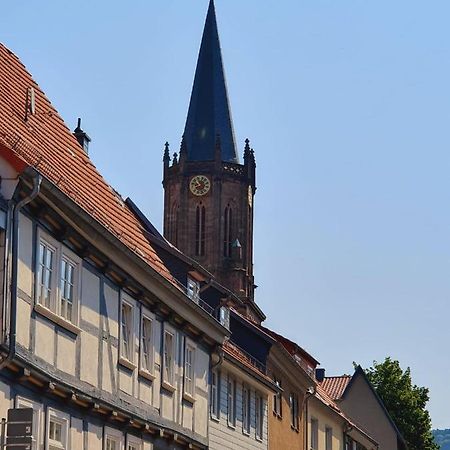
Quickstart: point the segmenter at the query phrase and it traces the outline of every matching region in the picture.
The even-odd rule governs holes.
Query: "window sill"
[[[35,311],[45,317],[54,322],[73,333],[77,335],[82,331],[78,326],[58,315],[46,307],[38,303],[36,303],[35,307]]]
[[[291,425],[291,430],[296,431],[294,432],[299,433],[299,428],[297,427],[295,427]]]
[[[273,410],[273,414],[277,419],[282,420],[282,415],[274,411]]]
[[[255,440],[259,442],[263,442],[263,439],[260,437],[255,437]]]
[[[219,417],[212,414],[210,416],[211,420],[217,423],[221,422],[220,421],[220,418]]]
[[[195,402],[195,398],[190,394],[185,392],[184,394],[183,392],[183,399],[188,402],[192,404],[196,403]]]
[[[162,381],[161,386],[166,390],[172,393],[176,391],[176,387],[171,384],[170,383],[166,381]]]
[[[156,379],[155,375],[144,369],[140,369],[138,373],[140,377],[144,378],[150,381],[154,381],[155,377]]]
[[[228,428],[235,430],[236,429],[236,425],[229,422],[228,423]]]
[[[135,368],[136,370],[136,365],[132,362],[125,358],[121,356],[120,356],[118,360],[118,363],[123,366],[132,371],[134,371]]]
[[[243,430],[242,433],[244,436],[250,437],[250,431]]]

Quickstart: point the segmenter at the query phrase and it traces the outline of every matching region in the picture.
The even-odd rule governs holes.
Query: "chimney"
[[[74,135],[78,142],[85,152],[87,154],[88,154],[89,146],[90,141],[91,143],[91,139],[81,128],[81,118],[78,118],[78,121],[77,126],[74,131]]]
[[[324,381],[325,375],[325,368],[316,368],[315,373],[316,376],[316,380],[320,383]]]

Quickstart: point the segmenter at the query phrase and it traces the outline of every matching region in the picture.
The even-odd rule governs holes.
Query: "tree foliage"
[[[411,377],[410,368],[403,371],[399,362],[388,357],[381,363],[374,361],[373,366],[366,370],[367,377],[374,387],[405,440],[409,450],[438,450],[439,446],[436,444],[432,434],[430,414],[425,407],[429,399],[429,389],[413,385]]]

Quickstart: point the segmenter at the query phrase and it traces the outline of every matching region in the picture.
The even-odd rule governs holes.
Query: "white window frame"
[[[196,303],[199,303],[200,295],[200,283],[192,278],[188,277],[187,280],[187,295],[190,299]]]
[[[103,450],[107,450],[107,443],[108,439],[109,439],[118,444],[118,449],[116,450],[124,450],[124,437],[123,433],[118,430],[112,428],[106,427],[105,427],[104,431],[104,435]]]
[[[220,381],[221,374],[219,370],[212,370],[211,374],[210,405],[210,410],[211,418],[216,420],[220,420],[220,387],[221,379]],[[213,382],[215,378],[215,383]]]
[[[236,383],[236,379],[228,374],[227,387],[227,412],[228,426],[235,429],[236,423]]]
[[[131,450],[130,447],[130,446],[134,446],[137,450],[142,450],[143,446],[143,444],[142,440],[133,435],[129,434],[127,434],[126,441],[126,450]]]
[[[273,394],[273,412],[277,417],[282,418],[282,383],[280,379],[278,377],[274,376],[274,382],[276,386],[281,390],[276,392]]]
[[[26,398],[20,396],[16,396],[15,403],[16,408],[33,408],[32,431],[32,450],[36,450],[40,448],[41,442],[40,438],[41,436],[41,420],[43,408],[42,404],[32,401]]]
[[[300,422],[299,415],[299,401],[298,394],[294,392],[291,392],[289,397],[290,415],[291,424],[291,428],[297,431],[299,431]]]
[[[55,449],[68,450],[70,445],[70,438],[69,431],[70,417],[69,415],[56,410],[52,408],[48,408],[47,412],[46,433],[46,441],[45,446],[46,450]],[[50,424],[52,421],[61,425],[61,436],[62,442],[54,441],[50,439]]]
[[[195,401],[196,381],[196,372],[195,368],[196,360],[196,346],[194,342],[187,338],[185,339],[184,360],[184,390],[183,395],[184,399],[192,403]],[[191,360],[191,364],[190,368],[191,372],[190,374],[188,372],[188,361],[187,357],[189,350],[192,356]],[[190,375],[190,384],[189,383],[189,375]]]
[[[255,438],[260,441],[264,440],[263,439],[264,427],[264,410],[265,412],[264,403],[264,397],[260,392],[256,391],[255,396]]]
[[[318,443],[319,427],[319,423],[317,418],[312,417],[310,422],[311,424],[310,442],[310,446],[311,450],[318,450]]]
[[[164,324],[163,343],[163,370],[162,385],[167,391],[173,392],[176,390],[175,385],[175,374],[176,352],[176,333],[174,329],[166,324]],[[166,353],[170,352],[171,359],[170,363],[170,367],[167,367]],[[168,347],[167,340],[167,335],[171,335],[172,339],[172,344],[170,348]]]
[[[77,255],[65,246],[39,228],[37,235],[36,251],[35,272],[35,308],[39,313],[77,334],[81,331],[78,326],[79,322],[81,283],[82,261]],[[55,252],[53,260],[50,301],[49,306],[41,302],[39,277],[40,271],[40,249],[41,243]],[[68,261],[74,267],[73,282],[73,294],[71,320],[69,320],[62,315],[61,270],[62,260]]]
[[[144,377],[153,380],[155,377],[155,326],[156,320],[154,315],[150,311],[143,307],[142,309],[140,323],[140,363],[139,374]],[[150,336],[145,335],[146,341],[147,339],[149,366],[151,367],[146,366],[145,362],[144,351],[144,322],[146,321],[150,322]]]
[[[135,341],[136,337],[135,332],[135,312],[136,308],[134,300],[123,292],[121,292],[119,316],[119,363],[131,370],[136,369],[135,360]],[[129,322],[129,337],[128,354],[125,354],[123,330],[123,310],[124,306],[130,309]]]
[[[325,429],[325,450],[332,450],[333,446],[333,431],[332,427],[328,426],[326,426]]]
[[[242,430],[244,434],[249,435],[251,428],[251,391],[250,386],[243,382],[242,387]]]

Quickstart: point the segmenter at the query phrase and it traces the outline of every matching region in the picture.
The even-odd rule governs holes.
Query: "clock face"
[[[202,196],[207,194],[210,189],[211,186],[210,181],[206,176],[202,175],[197,175],[192,178],[190,182],[190,190],[194,195],[198,196]]]

